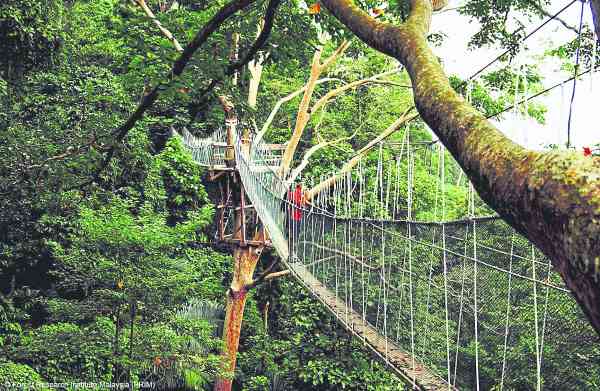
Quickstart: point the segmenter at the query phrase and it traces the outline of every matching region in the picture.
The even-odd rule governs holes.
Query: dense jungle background
[[[256,105],[248,101],[251,73],[247,66],[232,70],[232,52],[244,54],[255,39],[267,2],[259,1],[225,22],[192,58],[184,74],[161,86],[159,99],[121,140],[114,142],[118,129],[153,86],[166,78],[178,53],[172,42],[162,34],[137,3],[120,0],[4,0],[0,8],[0,382],[153,382],[158,389],[210,389],[222,366],[220,355],[224,300],[233,269],[230,249],[216,242],[214,218],[218,192],[175,135],[183,125],[200,138],[223,125],[225,115],[217,97],[227,95],[245,124],[261,127],[279,99],[301,88],[308,78],[312,56],[318,44],[324,44],[326,58],[346,38],[352,45],[322,76],[328,78],[316,87],[315,97],[344,84],[395,69],[398,63],[361,43],[332,18],[310,11],[305,3],[296,0],[282,1],[269,39],[259,52],[262,68]],[[234,390],[403,390],[405,385],[360,345],[291,277],[266,282],[252,292],[245,310]],[[302,175],[303,181],[312,182],[337,169],[413,104],[409,79],[402,71],[386,75],[386,83],[366,83],[344,92],[311,116],[299,149],[303,152],[325,140],[340,140],[316,153]],[[523,15],[522,20],[539,20],[544,11],[527,0],[513,0],[491,8],[486,0],[470,0],[461,12],[479,21],[482,29],[471,41],[472,48],[489,45],[514,48],[516,37],[505,24],[508,11]],[[500,69],[487,73],[469,92],[476,107],[490,116],[511,103],[516,95],[541,91],[543,79],[532,64],[516,86],[508,54]],[[146,3],[159,21],[181,42],[186,44],[226,1],[153,0]],[[293,130],[300,94],[282,106],[265,136],[272,142],[285,143]],[[434,219],[435,172],[420,166],[415,173],[422,220]],[[593,32],[584,28],[582,41],[574,41],[547,53],[563,62],[565,69],[571,69],[574,50],[580,44],[589,49]],[[466,207],[463,187],[454,188],[456,203],[449,203],[447,218],[460,217]],[[431,141],[431,134],[419,120],[406,127],[415,141]],[[547,107],[532,103],[521,113],[543,123]],[[584,376],[590,387],[597,385],[600,363],[591,360]],[[378,150],[364,158],[363,166],[375,173]],[[433,32],[429,39],[434,46],[449,37]],[[262,271],[276,254],[268,252],[258,268]],[[466,94],[465,83],[453,76],[455,87]],[[402,18],[402,12],[381,16],[393,22]],[[407,7],[404,3],[390,2],[389,8]],[[400,131],[388,140],[401,142]]]

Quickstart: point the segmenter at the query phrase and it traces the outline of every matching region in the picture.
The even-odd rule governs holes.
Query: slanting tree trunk
[[[257,103],[257,99],[262,73],[263,68],[262,59],[259,57],[258,59],[250,61],[248,64],[248,69],[250,73],[250,77],[248,89],[248,106],[255,110]]]
[[[368,45],[399,60],[406,68],[412,81],[415,103],[423,119],[436,134],[462,167],[482,198],[511,225],[535,244],[549,257],[591,322],[596,331],[600,334],[600,157],[584,157],[581,153],[562,151],[540,152],[528,150],[512,142],[453,90],[439,62],[429,47],[426,39],[432,12],[431,0],[413,0],[411,13],[407,21],[399,26],[378,22],[348,0],[321,0],[331,13]]]
[[[304,130],[310,118],[309,108],[311,99],[320,74],[324,71],[349,47],[349,41],[343,41],[341,45],[337,48],[331,56],[321,63],[322,46],[318,47],[313,56],[311,65],[310,76],[305,88],[303,97],[300,103],[298,110],[294,129],[287,146],[283,154],[279,173],[282,178],[286,177],[291,165],[293,157]]]

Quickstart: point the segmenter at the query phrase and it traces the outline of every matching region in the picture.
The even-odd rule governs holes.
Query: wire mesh
[[[353,172],[339,176],[334,185],[316,196],[309,204],[300,204],[293,197],[276,170],[279,157],[262,142],[245,153],[236,134],[235,144],[236,164],[245,190],[267,231],[274,247],[296,277],[352,332],[406,378],[422,385],[442,384],[449,379],[452,386],[461,389],[593,389],[600,386],[600,373],[582,370],[591,361],[599,361],[600,342],[560,277],[541,253],[503,221],[493,215],[474,217],[475,213],[490,212],[483,202],[472,195],[459,166],[448,157],[448,164],[439,163],[443,151],[406,145],[405,151],[396,157],[381,148],[376,161],[376,172],[366,173],[361,166]],[[454,220],[440,221],[447,214],[438,210],[456,194],[465,195],[465,201],[454,200],[455,211]],[[436,167],[444,173],[426,187],[422,176],[415,182],[415,172],[434,172]],[[419,213],[426,204],[434,205],[434,212]],[[437,190],[435,200],[427,199],[432,185]],[[414,216],[430,216],[428,221],[415,220]],[[214,157],[196,159],[200,161],[214,161]]]

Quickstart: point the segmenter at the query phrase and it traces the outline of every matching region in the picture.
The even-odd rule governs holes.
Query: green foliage
[[[493,3],[489,0],[470,0],[463,6],[458,9],[460,13],[471,17],[481,23],[481,28],[472,38],[469,43],[471,47],[475,48],[488,45],[499,44],[512,50],[514,55],[521,38],[530,30],[526,29],[526,24],[537,22],[546,17],[547,12],[544,8],[548,6],[548,2],[534,2],[526,0],[518,0],[506,1],[499,3]],[[507,23],[509,15],[513,15],[517,16],[511,21],[514,25]]]
[[[0,362],[0,384],[10,387],[9,384],[29,384],[34,385],[38,383],[43,383],[44,379],[33,369],[28,365],[13,363],[15,362]],[[38,388],[35,388],[45,391],[48,389],[44,387]]]
[[[0,6],[0,52],[2,56],[1,70],[4,77],[8,79],[19,78],[29,69],[41,68],[51,64],[55,61],[64,40],[65,11],[65,3],[61,0],[28,0],[24,1],[16,0],[6,0]]]
[[[401,382],[384,369],[382,365],[370,358],[368,353],[362,351],[361,344],[346,334],[331,316],[314,299],[310,297],[292,281],[282,280],[260,290],[260,306],[264,308],[265,302],[270,302],[269,318],[269,329],[263,333],[246,337],[242,346],[247,346],[240,355],[238,365],[243,375],[241,379],[244,390],[268,389],[273,390],[302,390],[306,389],[321,390],[404,390]]]
[[[116,0],[50,1],[10,1],[0,4],[0,157],[0,287],[0,351],[9,361],[0,362],[0,385],[4,381],[152,381],[164,389],[206,389],[220,372],[220,331],[223,315],[223,300],[232,267],[231,257],[207,247],[214,210],[200,170],[170,131],[186,125],[196,134],[208,133],[223,123],[223,113],[213,95],[199,96],[211,79],[222,79],[229,60],[231,32],[240,32],[239,52],[243,55],[253,42],[267,2],[258,2],[226,22],[193,57],[185,73],[163,90],[159,101],[116,147],[114,159],[91,186],[79,186],[93,175],[114,140],[115,129],[126,120],[149,85],[169,79],[170,65],[179,53],[134,3]],[[236,386],[245,390],[401,390],[404,385],[344,332],[318,303],[291,281],[271,282],[250,295],[245,310]],[[302,177],[309,183],[332,173],[412,105],[412,97],[405,71],[386,78],[398,85],[365,85],[337,97],[312,116],[296,157],[322,140],[345,139],[315,154]],[[300,1],[282,3],[269,41],[257,109],[251,109],[244,103],[249,74],[243,69],[237,85],[225,78],[217,93],[232,96],[240,118],[252,118],[261,126],[277,99],[304,86],[318,31],[330,30],[332,38],[323,55],[327,56],[348,33],[333,17],[309,16]],[[176,2],[147,1],[161,23],[185,45],[226,1],[184,1]],[[539,13],[520,0],[492,6],[486,1],[470,0],[462,10],[484,23],[472,43],[515,45],[504,23],[503,14],[511,10]],[[355,39],[346,54],[324,76],[350,82],[395,68],[398,64]],[[473,105],[489,115],[514,101],[516,74],[507,68],[486,75],[472,90]],[[440,157],[432,152],[430,163],[415,166],[415,219],[439,219],[435,198],[439,185],[435,173]],[[365,205],[373,217],[390,217],[390,210],[375,196],[378,149],[363,158],[364,174],[368,179]],[[283,106],[267,136],[273,142],[287,142],[295,120],[299,97]],[[387,163],[400,153],[398,146],[408,130],[413,141],[430,141],[425,125],[417,122],[394,133],[381,151]],[[449,185],[445,217],[449,219],[465,215],[465,189]],[[528,85],[521,81],[516,87],[520,94],[540,91],[541,80],[534,67],[525,69]],[[396,22],[406,18],[408,1],[392,1],[382,20]],[[321,96],[341,83],[334,81],[318,85],[314,97]],[[529,115],[543,122],[544,108],[530,104]],[[529,380],[524,370],[511,384],[517,390]],[[405,163],[391,169],[392,177],[408,175]],[[457,184],[460,173],[447,167],[446,177]],[[571,43],[556,54],[567,58],[576,47]],[[193,101],[203,106],[195,118],[189,118]],[[494,360],[491,346],[488,351],[480,352],[482,360]],[[516,322],[529,322],[530,312],[516,315]],[[461,353],[471,361],[475,351],[471,345]],[[598,387],[592,375],[582,380],[592,388]],[[397,200],[400,214],[406,213],[406,200]],[[366,9],[377,5],[379,1],[359,1]],[[430,41],[437,44],[445,37],[432,33]],[[532,340],[519,343],[523,350],[531,350]],[[517,363],[520,357],[515,350],[509,358]],[[263,312],[270,305],[266,328]],[[431,335],[435,342],[444,336]]]
[[[112,360],[112,352],[107,342],[114,333],[114,325],[106,318],[98,317],[94,323],[84,327],[69,323],[56,323],[42,326],[23,336],[13,351],[9,353],[15,361],[26,362],[48,380],[57,381],[74,381],[84,379],[110,380],[109,364]]]
[[[581,34],[571,41],[564,44],[556,48],[551,49],[546,53],[556,57],[563,61],[562,68],[572,74],[575,72],[575,65],[578,49],[579,51],[579,67],[578,72],[580,73],[589,69],[595,64],[600,53],[600,48],[594,45],[594,42],[597,38],[592,30],[587,26],[583,26]],[[597,52],[593,52],[595,48]]]

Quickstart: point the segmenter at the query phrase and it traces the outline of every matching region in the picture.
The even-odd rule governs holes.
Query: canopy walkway
[[[299,205],[288,198],[288,185],[277,173],[280,158],[275,149],[261,141],[244,149],[240,134],[232,133],[228,144],[225,132],[219,130],[206,139],[196,138],[184,130],[183,140],[196,162],[212,171],[233,170],[239,173],[245,194],[268,233],[270,243],[298,281],[324,305],[342,325],[415,389],[520,389],[595,389],[600,386],[600,374],[585,373],[588,361],[600,359],[600,341],[548,260],[532,245],[496,216],[478,198],[457,164],[436,144],[411,142],[407,129],[403,142],[392,146],[380,145],[378,159],[368,167],[360,163],[354,171],[337,176],[333,184],[315,196],[310,204]],[[428,186],[435,188],[434,211],[420,210]],[[415,172],[429,172],[433,183],[415,182]],[[464,205],[465,215],[458,215],[456,205]],[[300,211],[301,219],[290,218],[294,210]],[[234,164],[227,162],[227,154],[234,155]]]

